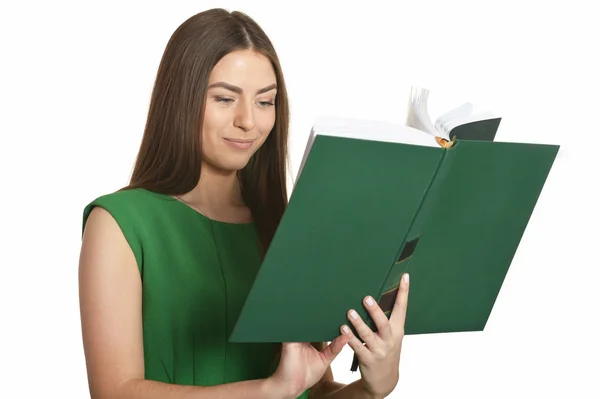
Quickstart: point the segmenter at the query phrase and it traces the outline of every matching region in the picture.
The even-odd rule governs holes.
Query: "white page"
[[[413,127],[389,122],[361,119],[357,119],[345,117],[319,116],[313,125],[313,132],[317,134],[387,142],[392,142],[418,145],[439,147],[435,139],[435,136]]]
[[[429,91],[426,89],[412,86],[409,98],[409,102],[407,120],[407,125],[431,134],[442,137],[449,140],[449,138],[441,131],[436,130],[428,111],[428,103]]]
[[[456,118],[449,120],[442,124],[442,128],[447,135],[449,135],[452,129],[460,125],[463,125],[471,122],[490,119],[495,118],[494,114],[490,112],[475,114]]]
[[[454,120],[472,115],[473,105],[470,103],[466,103],[454,108],[438,117],[435,123],[435,127],[437,131],[448,133],[449,131],[444,129],[444,126],[448,123]]]
[[[386,142],[400,143],[431,147],[440,147],[435,138],[435,136],[412,127],[387,122],[343,117],[325,116],[319,116],[313,125],[299,169],[296,180],[296,182],[299,177],[315,139],[319,135],[323,135]]]

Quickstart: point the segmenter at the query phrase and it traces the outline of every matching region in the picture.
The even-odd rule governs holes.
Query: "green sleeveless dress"
[[[87,205],[83,213],[83,227],[93,207],[99,206],[107,210],[119,225],[136,258],[142,281],[144,358],[146,379],[181,385],[209,386],[247,380],[266,378],[276,370],[276,359],[277,344],[244,344],[227,342],[261,262],[258,245],[258,236],[252,223],[240,224],[228,223],[211,220],[185,204],[167,195],[142,189],[130,189],[101,196]],[[308,398],[308,390],[300,397]]]

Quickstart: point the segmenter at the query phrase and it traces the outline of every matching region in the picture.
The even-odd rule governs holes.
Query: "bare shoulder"
[[[143,356],[141,302],[141,280],[134,255],[116,221],[108,211],[101,207],[95,207],[90,213],[85,225],[79,263],[79,294],[83,341],[91,392],[101,395],[108,390],[117,389],[118,382],[133,378],[143,378]]]
[[[111,267],[115,265],[114,261],[123,266],[135,261],[132,251],[128,244],[126,239],[117,222],[107,210],[96,205],[91,211],[87,219],[84,227],[83,238],[80,257],[80,268]],[[107,264],[104,266],[97,266],[103,263]],[[109,260],[113,262],[106,262]]]
[[[94,241],[100,236],[112,233],[118,232],[119,227],[116,221],[108,211],[102,207],[96,206],[91,211],[87,219],[84,229],[84,244],[86,241]]]

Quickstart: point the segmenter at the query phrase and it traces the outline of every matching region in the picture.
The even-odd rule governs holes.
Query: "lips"
[[[231,142],[244,144],[249,143],[251,144],[254,140],[242,139],[237,139],[225,138],[225,140]]]
[[[225,138],[224,141],[232,147],[236,149],[244,150],[249,149],[252,145],[254,141],[255,140],[241,139]]]

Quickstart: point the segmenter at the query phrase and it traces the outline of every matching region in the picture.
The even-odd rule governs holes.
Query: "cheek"
[[[228,117],[225,112],[222,112],[222,110],[211,109],[211,105],[207,105],[205,109],[202,126],[201,137],[203,144],[209,146],[217,140],[219,132],[226,126],[228,121]]]
[[[257,118],[256,122],[258,130],[261,132],[262,140],[264,142],[273,128],[275,124],[276,115],[274,111],[269,112],[265,112],[260,118]]]

